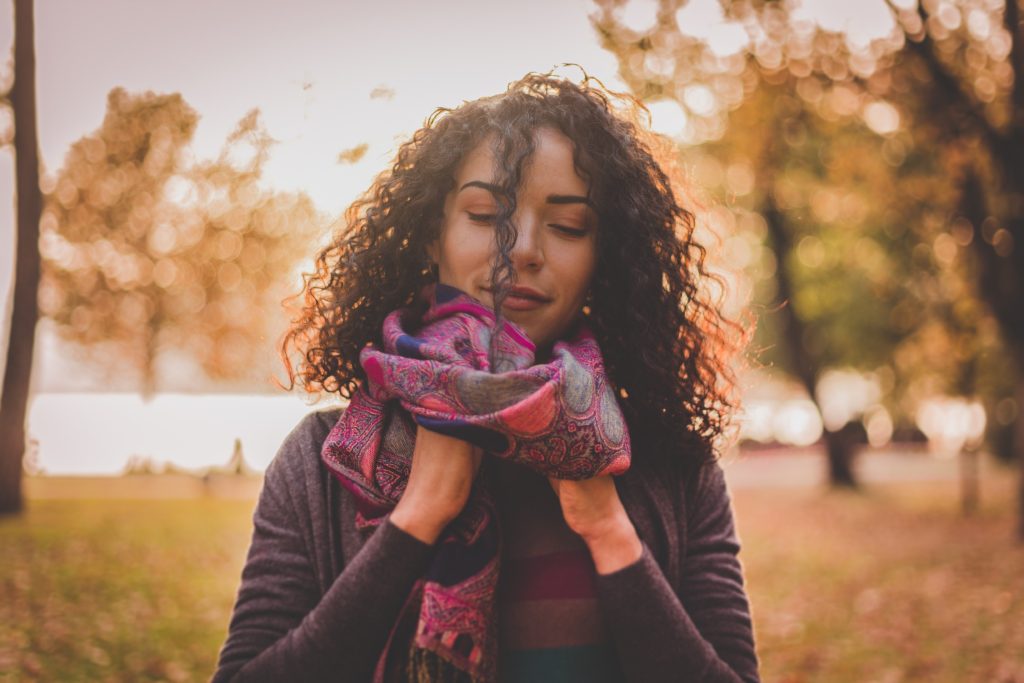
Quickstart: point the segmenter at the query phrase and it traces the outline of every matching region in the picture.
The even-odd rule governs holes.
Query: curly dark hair
[[[706,285],[712,282],[720,295],[725,285],[705,268],[706,249],[694,240],[695,216],[676,201],[669,148],[640,123],[644,107],[631,96],[608,91],[598,80],[584,74],[580,84],[551,74],[530,74],[511,84],[504,93],[436,110],[399,150],[394,162],[345,213],[343,227],[317,256],[314,272],[305,275],[299,310],[280,347],[292,388],[298,380],[310,392],[328,391],[348,398],[365,377],[358,354],[369,343],[379,344],[383,319],[394,309],[411,305],[432,277],[425,248],[440,235],[445,197],[453,189],[459,163],[482,141],[493,140],[497,185],[504,191],[495,220],[498,252],[494,274],[496,309],[514,275],[509,254],[517,236],[511,220],[524,165],[533,150],[535,130],[547,126],[562,133],[573,143],[576,172],[589,184],[589,195],[598,216],[597,258],[587,319],[601,347],[610,381],[617,391],[637,454],[677,455],[693,465],[715,458],[715,441],[722,433],[732,409],[733,373],[728,362],[745,337],[741,328],[721,315],[719,300]]]

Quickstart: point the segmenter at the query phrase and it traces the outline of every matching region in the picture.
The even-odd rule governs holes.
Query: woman
[[[304,311],[285,340],[285,353],[301,351],[298,373],[307,388],[329,390],[351,399],[346,410],[315,413],[296,427],[268,469],[238,599],[214,680],[483,681],[757,681],[757,663],[729,499],[711,443],[722,431],[729,375],[723,360],[736,331],[706,298],[703,248],[692,239],[693,216],[680,206],[634,112],[589,78],[580,83],[532,73],[497,95],[438,112],[399,150],[395,163],[346,214],[347,228],[318,256],[316,273],[306,280]]]

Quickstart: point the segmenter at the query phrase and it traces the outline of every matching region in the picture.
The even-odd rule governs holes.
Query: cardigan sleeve
[[[716,462],[702,468],[695,504],[689,507],[693,516],[687,520],[689,534],[679,593],[674,591],[646,545],[640,560],[615,572],[597,577],[598,596],[627,680],[646,683],[682,681],[758,683],[759,677],[749,607],[738,557],[740,546],[735,530],[729,497],[721,467]]]
[[[303,458],[310,458],[309,448],[319,440],[304,438],[302,424],[287,439],[268,470],[254,516],[253,536],[229,628],[213,683],[296,680],[369,681],[381,650],[416,579],[425,572],[432,548],[386,520],[321,596],[316,577],[310,543],[318,526],[312,518],[320,509],[329,521],[323,495],[310,491],[303,473]]]

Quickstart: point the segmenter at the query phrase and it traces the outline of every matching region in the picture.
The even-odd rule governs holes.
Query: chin
[[[477,288],[472,291],[472,295],[478,299],[482,303],[488,306],[493,310],[494,306],[493,296],[489,290],[481,288]]]

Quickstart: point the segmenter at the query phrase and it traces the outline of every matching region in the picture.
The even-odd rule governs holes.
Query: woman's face
[[[588,184],[576,174],[573,164],[573,145],[566,136],[548,127],[535,132],[535,151],[526,162],[512,221],[519,234],[511,253],[516,281],[502,308],[506,318],[521,326],[540,350],[558,339],[567,329],[583,305],[596,264],[597,216],[586,200]],[[490,276],[495,255],[494,220],[498,204],[490,139],[483,142],[467,155],[456,173],[456,185],[446,198],[440,238],[428,247],[429,255],[438,263],[439,282],[459,288],[491,307]]]

